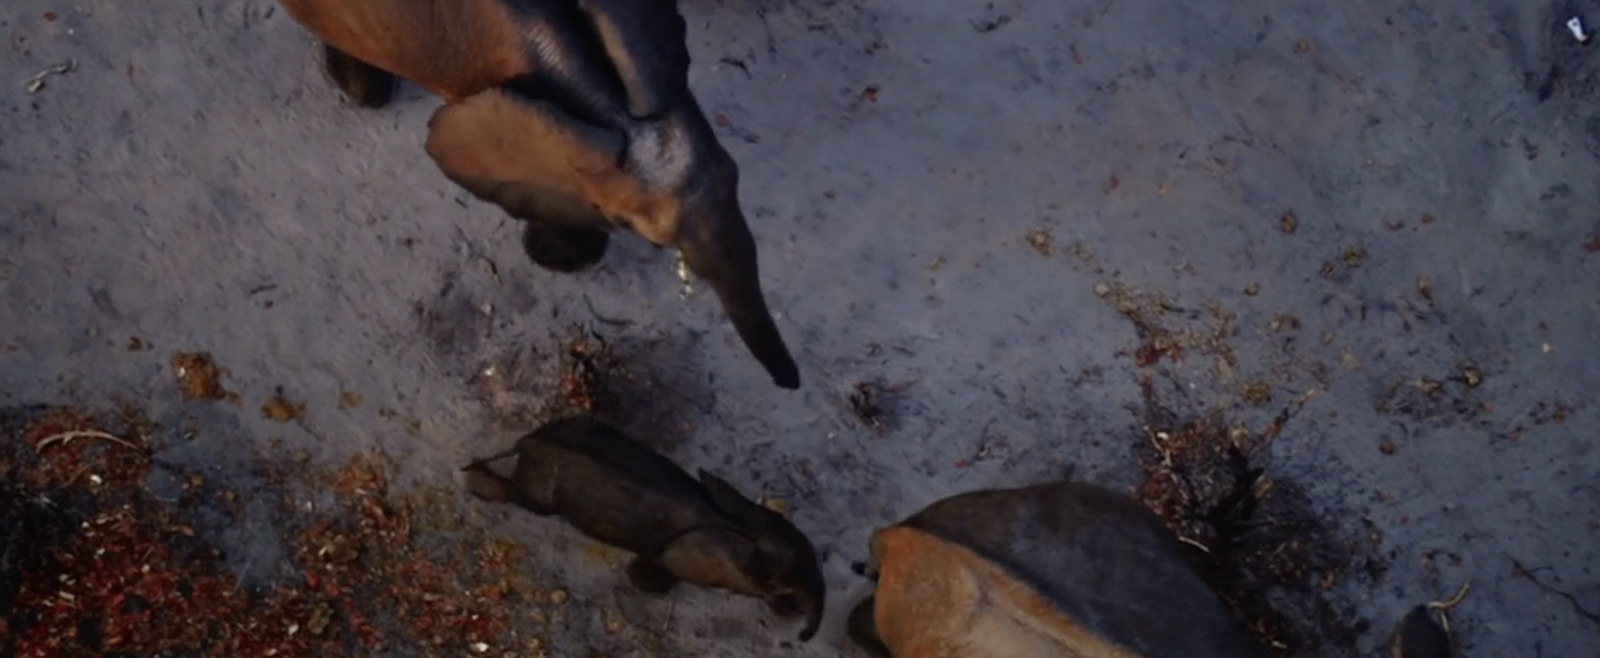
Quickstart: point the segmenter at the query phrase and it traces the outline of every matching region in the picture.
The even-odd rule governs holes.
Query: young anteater
[[[727,483],[701,469],[698,480],[660,454],[632,440],[614,426],[586,414],[554,421],[521,438],[513,449],[466,466],[468,491],[485,500],[512,502],[539,515],[558,515],[590,537],[637,554],[626,570],[632,585],[650,593],[666,593],[678,580],[760,597],[780,616],[806,615],[806,622],[799,639],[808,641],[818,629],[825,603],[825,584],[814,548],[806,536],[781,515],[746,498]],[[517,463],[510,478],[495,474],[486,464],[516,454]]]

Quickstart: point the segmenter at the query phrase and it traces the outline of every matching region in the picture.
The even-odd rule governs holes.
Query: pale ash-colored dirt
[[[309,37],[265,0],[150,3],[10,0],[0,13],[0,405],[144,398],[174,435],[165,458],[248,483],[251,457],[275,438],[326,463],[366,447],[387,452],[410,483],[455,484],[460,463],[509,443],[534,394],[473,378],[491,363],[518,373],[551,363],[573,324],[590,324],[623,352],[674,423],[668,451],[686,465],[712,467],[751,493],[783,498],[823,551],[835,597],[822,635],[805,646],[751,602],[700,592],[637,601],[558,524],[461,501],[479,522],[540,549],[541,568],[581,601],[625,601],[635,623],[671,628],[672,650],[688,655],[846,655],[841,617],[863,586],[847,566],[864,555],[867,532],[948,493],[1032,481],[1068,470],[1119,486],[1133,483],[1132,445],[1143,440],[1133,324],[1097,294],[1125,286],[1166,296],[1173,325],[1202,328],[1232,313],[1232,365],[1203,350],[1150,369],[1164,403],[1192,410],[1222,405],[1233,421],[1259,427],[1298,393],[1322,390],[1271,445],[1267,462],[1349,530],[1376,533],[1391,570],[1377,583],[1342,592],[1372,624],[1361,642],[1369,654],[1406,607],[1475,583],[1454,619],[1467,655],[1590,656],[1600,647],[1600,455],[1595,446],[1600,328],[1600,46],[1578,46],[1560,25],[1574,11],[1600,26],[1600,2],[1378,2],[928,0],[685,2],[695,63],[692,82],[742,167],[743,196],[762,250],[764,283],[806,380],[795,394],[772,388],[703,290],[681,297],[670,255],[621,238],[601,269],[574,277],[540,272],[520,254],[515,222],[446,182],[420,149],[436,101],[409,87],[391,109],[349,110],[320,74]],[[211,351],[241,404],[181,401],[168,362],[173,351]],[[269,578],[282,554],[268,530],[210,529],[241,553],[246,577]],[[850,415],[847,396],[859,381],[881,382],[888,423],[875,432]],[[258,410],[277,391],[306,405],[304,424],[270,422]],[[77,67],[28,94],[29,77],[67,59]],[[551,646],[575,654],[591,640],[574,631]],[[362,406],[340,409],[344,392],[360,393]],[[178,427],[200,428],[196,442],[177,440]],[[135,335],[154,349],[128,352]]]

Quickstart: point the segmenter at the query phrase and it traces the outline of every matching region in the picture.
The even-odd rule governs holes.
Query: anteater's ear
[[[687,74],[690,60],[686,44],[686,25],[674,2],[659,0],[578,0],[579,9],[592,21],[604,47],[625,88],[630,115],[640,119],[660,115],[674,100],[674,96],[688,93]]]
[[[511,215],[520,219],[589,226],[604,220],[597,207],[602,204],[603,180],[619,170],[626,139],[620,133],[582,122],[551,102],[532,100],[497,87],[440,108],[430,120],[426,150],[447,178],[485,201],[497,204]]]

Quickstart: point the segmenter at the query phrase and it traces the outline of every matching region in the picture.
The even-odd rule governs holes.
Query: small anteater
[[[666,593],[680,580],[703,586],[726,589],[761,598],[780,616],[806,615],[806,622],[799,639],[810,640],[820,624],[825,605],[825,584],[814,547],[805,535],[782,515],[748,499],[724,481],[700,469],[698,481],[662,455],[632,440],[617,428],[593,416],[581,415],[550,422],[520,439],[513,449],[466,466],[468,491],[487,501],[510,501],[539,515],[558,515],[590,537],[637,554],[626,569],[632,585],[650,593]],[[515,472],[508,478],[493,473],[486,464],[516,454]]]

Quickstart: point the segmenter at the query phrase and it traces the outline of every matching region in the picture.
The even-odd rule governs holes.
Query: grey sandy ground
[[[308,37],[265,0],[152,3],[9,0],[0,18],[0,404],[103,401],[110,395],[149,396],[160,418],[201,427],[201,437],[168,455],[246,481],[249,447],[223,441],[275,437],[326,460],[374,445],[396,458],[407,481],[455,485],[459,463],[509,442],[521,400],[514,390],[485,398],[473,373],[545,363],[569,324],[596,321],[673,400],[692,440],[672,444],[676,459],[719,470],[743,489],[785,498],[827,557],[834,615],[817,640],[773,655],[836,655],[867,531],[951,492],[1039,479],[1069,468],[1116,485],[1134,481],[1131,446],[1140,439],[1133,326],[1096,295],[1097,284],[1155,291],[1203,317],[1210,305],[1237,314],[1236,364],[1222,373],[1206,354],[1159,368],[1165,395],[1196,407],[1233,404],[1243,383],[1268,382],[1274,403],[1232,416],[1255,427],[1301,390],[1324,388],[1271,446],[1269,463],[1356,529],[1369,521],[1393,567],[1378,585],[1349,593],[1374,625],[1362,644],[1369,651],[1407,607],[1474,580],[1472,597],[1453,616],[1468,655],[1589,655],[1600,642],[1600,456],[1595,447],[1600,381],[1600,255],[1583,246],[1600,234],[1600,48],[1576,45],[1559,25],[1575,10],[1600,26],[1600,2],[947,1],[687,2],[696,88],[743,168],[743,196],[762,250],[764,283],[807,381],[797,394],[773,388],[701,289],[682,300],[669,255],[624,238],[598,271],[566,278],[537,270],[520,254],[514,222],[447,183],[420,151],[426,120],[438,102],[409,87],[390,110],[347,110],[321,75]],[[743,655],[790,639],[792,628],[756,628],[756,604],[688,592],[678,605],[641,603],[645,624],[675,616],[673,642],[685,655]],[[166,362],[172,350],[211,350],[246,403],[239,407],[178,401]],[[872,433],[847,414],[843,397],[862,379],[901,385],[887,432]],[[544,551],[544,566],[582,596],[608,598],[619,579],[564,551]],[[269,577],[278,558],[267,530],[250,525],[216,532],[246,556],[235,564],[250,577]],[[266,422],[255,408],[278,387],[309,404],[303,427]],[[513,514],[501,530],[538,546],[568,530]],[[70,58],[77,68],[27,93],[33,73]],[[1476,388],[1455,379],[1467,361],[1484,374]],[[362,392],[362,408],[338,410],[340,391]],[[1572,600],[1515,575],[1515,562]],[[1037,250],[1025,237],[1044,229],[1054,248]],[[1437,400],[1416,391],[1423,378],[1441,382]],[[1292,208],[1297,230],[1286,234],[1279,219]],[[130,335],[156,349],[126,352]],[[987,458],[959,466],[987,442]]]

